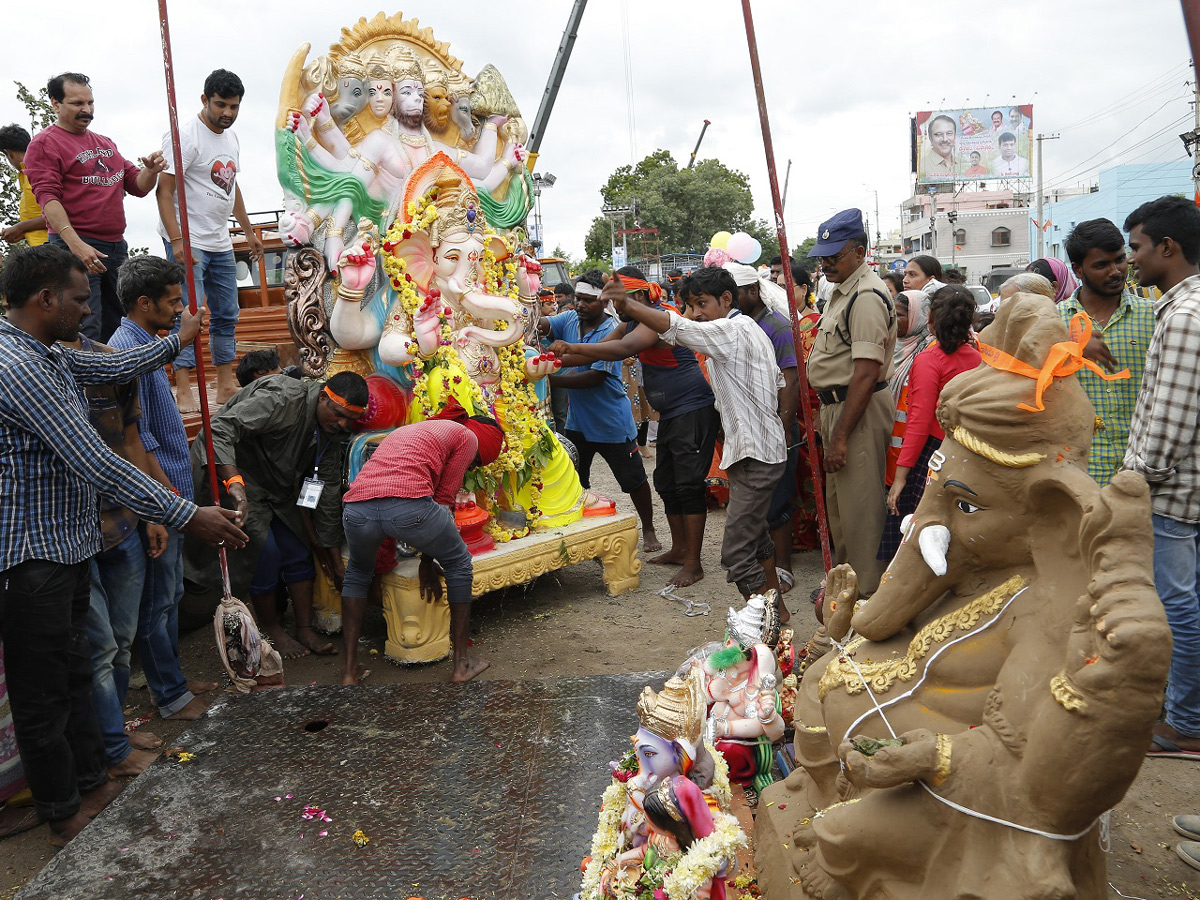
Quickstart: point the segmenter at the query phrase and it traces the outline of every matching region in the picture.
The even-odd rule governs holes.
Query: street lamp
[[[610,258],[613,262],[614,269],[624,266],[627,260],[627,247],[623,244],[624,251],[620,260],[621,266],[616,265],[618,260],[615,251],[615,220],[616,216],[621,216],[624,231],[625,225],[625,216],[630,215],[637,216],[636,203],[635,204],[623,205],[607,204],[602,207],[602,212],[610,222],[610,243],[611,253]]]
[[[541,195],[543,188],[547,189],[553,187],[557,179],[552,173],[541,174],[536,172],[531,176],[534,188],[535,206],[536,239],[531,242],[534,246],[535,251],[542,255],[544,246],[541,203]]]

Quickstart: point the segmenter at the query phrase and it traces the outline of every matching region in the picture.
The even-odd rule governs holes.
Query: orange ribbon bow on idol
[[[1053,344],[1040,370],[994,347],[980,342],[979,348],[983,361],[994,368],[1031,378],[1036,381],[1035,406],[1023,402],[1016,405],[1020,409],[1032,412],[1044,411],[1043,396],[1055,377],[1063,377],[1073,374],[1082,368],[1087,368],[1106,380],[1118,380],[1131,377],[1127,369],[1111,374],[1105,372],[1100,366],[1083,356],[1083,351],[1090,339],[1093,331],[1091,320],[1085,313],[1079,312],[1072,317],[1069,328],[1071,340]]]

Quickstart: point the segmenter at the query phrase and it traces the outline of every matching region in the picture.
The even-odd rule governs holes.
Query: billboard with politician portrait
[[[1002,180],[1030,176],[1032,172],[1032,105],[1025,104],[919,112],[914,119],[917,181],[923,185],[968,181]]]

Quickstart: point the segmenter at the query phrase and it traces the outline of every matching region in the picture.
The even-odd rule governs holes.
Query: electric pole
[[[1044,258],[1044,247],[1045,225],[1044,219],[1043,168],[1042,145],[1045,140],[1059,139],[1059,134],[1049,135],[1038,134],[1036,138],[1037,144],[1037,217],[1036,224],[1038,231],[1036,246],[1037,246],[1037,258]]]

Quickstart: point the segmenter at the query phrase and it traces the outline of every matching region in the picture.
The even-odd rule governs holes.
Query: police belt
[[[821,404],[826,405],[830,405],[843,402],[847,399],[850,388],[848,385],[844,385],[821,391],[817,391],[817,396]],[[878,392],[888,387],[888,382],[883,381],[876,383],[872,390],[872,393]]]

